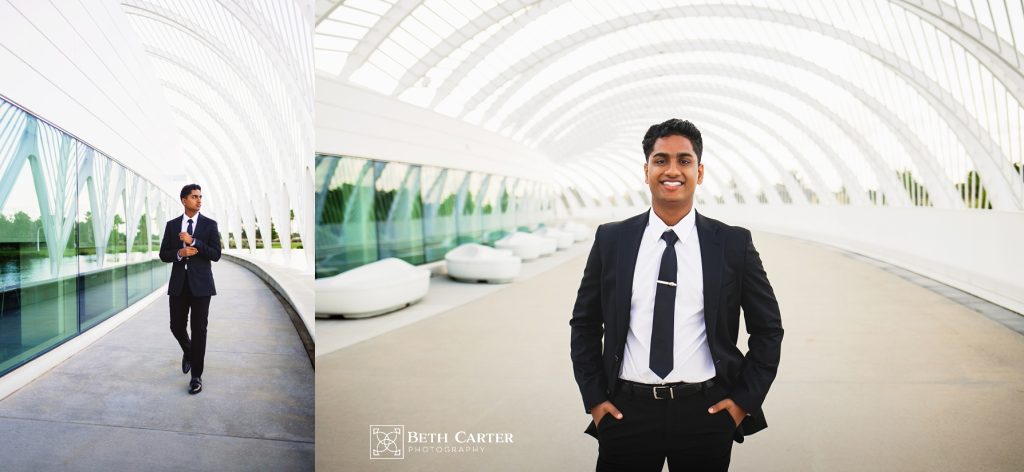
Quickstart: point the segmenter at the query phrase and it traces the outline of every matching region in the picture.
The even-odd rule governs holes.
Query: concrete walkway
[[[167,296],[163,296],[97,342],[0,402],[0,469],[7,471],[77,470],[86,471],[182,471],[313,470],[314,432],[313,369],[294,327],[275,296],[256,276],[239,266],[222,260],[213,267],[219,293],[211,302],[203,393],[193,396],[187,393],[188,376],[180,372],[181,351],[169,330]]]
[[[1018,446],[1024,411],[1016,407],[1024,397],[1024,336],[965,305],[856,257],[811,243],[765,234],[754,235],[780,302],[786,331],[780,372],[764,406],[770,427],[733,447],[733,470],[786,471],[1017,471],[1024,462],[1024,450]],[[571,371],[568,322],[586,255],[454,309],[317,357],[317,471],[449,471],[594,470],[597,442],[582,432],[591,419],[585,413]],[[401,425],[404,429],[404,460],[371,460],[371,425]],[[513,443],[458,443],[458,432],[512,434]],[[410,444],[409,431],[419,440],[435,442]]]

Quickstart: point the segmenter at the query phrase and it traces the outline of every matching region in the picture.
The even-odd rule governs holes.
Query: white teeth
[[[669,182],[663,182],[664,185],[673,186],[680,186],[683,184],[680,182],[671,181]]]

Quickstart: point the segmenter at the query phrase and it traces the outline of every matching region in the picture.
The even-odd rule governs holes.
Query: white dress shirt
[[[701,382],[715,377],[714,364],[707,341],[704,316],[703,278],[700,244],[695,224],[695,208],[691,210],[679,223],[672,227],[679,239],[675,244],[677,263],[677,282],[674,312],[673,369],[663,380],[649,368],[654,303],[661,260],[667,243],[660,236],[669,227],[654,213],[652,208],[649,214],[649,221],[641,240],[634,272],[630,310],[630,322],[619,378],[636,382],[651,384],[682,382]]]
[[[186,214],[181,215],[183,216],[181,226],[181,232],[187,232],[188,225],[188,221],[190,218],[193,222],[192,225],[193,235],[195,232],[198,220],[199,212],[197,211],[195,215],[191,218]],[[191,245],[187,245],[182,241],[182,248],[189,247],[194,245],[195,240],[193,238],[193,242]],[[183,258],[179,255],[176,257],[179,261]],[[187,263],[184,268],[187,270]]]

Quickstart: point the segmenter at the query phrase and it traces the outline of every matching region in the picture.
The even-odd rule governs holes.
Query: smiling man
[[[199,214],[202,203],[201,186],[191,183],[182,188],[180,196],[184,211],[182,215],[167,222],[160,249],[161,261],[173,264],[168,287],[170,318],[170,329],[183,351],[181,367],[184,374],[192,373],[188,391],[192,394],[201,393],[206,348],[208,315],[211,296],[217,295],[210,264],[221,258],[221,240],[216,221]],[[192,322],[191,339],[186,328],[190,317]]]
[[[571,359],[584,405],[593,418],[586,432],[599,440],[598,471],[661,471],[667,458],[670,470],[728,471],[732,443],[767,427],[761,407],[778,370],[783,332],[778,304],[748,230],[699,215],[694,207],[694,194],[704,177],[702,134],[691,122],[674,119],[651,126],[643,140],[645,182],[650,186],[652,209],[628,220],[600,225],[587,262],[571,319]],[[741,308],[749,337],[746,355],[736,345]]]

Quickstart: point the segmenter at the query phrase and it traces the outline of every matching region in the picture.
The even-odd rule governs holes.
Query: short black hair
[[[202,190],[198,184],[189,184],[184,186],[181,190],[180,194],[180,198],[183,199],[190,195],[192,191],[197,190]]]
[[[668,136],[677,135],[687,138],[691,143],[696,154],[699,163],[700,163],[702,154],[702,138],[699,129],[690,121],[673,118],[661,123],[652,125],[645,134],[642,143],[644,153],[645,161],[649,158],[657,139]]]

